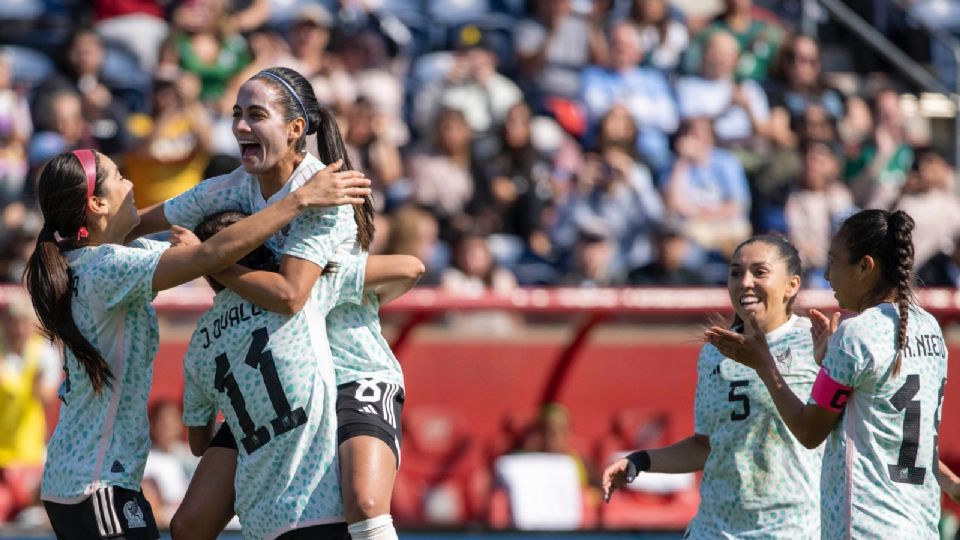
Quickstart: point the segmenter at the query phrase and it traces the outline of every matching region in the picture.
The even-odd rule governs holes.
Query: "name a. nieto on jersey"
[[[919,357],[934,356],[946,358],[946,349],[943,336],[935,334],[923,334],[921,335],[909,336],[905,341],[903,352],[906,358]]]
[[[212,322],[214,323],[199,329],[204,341],[202,347],[205,349],[211,345],[213,340],[220,338],[224,331],[231,327],[235,326],[256,316],[262,315],[265,311],[256,305],[243,303],[232,307],[221,312],[219,317]]]

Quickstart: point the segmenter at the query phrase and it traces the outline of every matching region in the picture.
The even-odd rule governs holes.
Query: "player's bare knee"
[[[383,502],[378,498],[372,495],[358,494],[347,505],[349,514],[348,519],[352,522],[361,521],[383,514],[390,509],[383,509]]]
[[[199,522],[200,516],[181,506],[174,515],[170,522],[170,533],[173,540],[204,540],[202,537],[197,535],[197,531],[200,530]]]

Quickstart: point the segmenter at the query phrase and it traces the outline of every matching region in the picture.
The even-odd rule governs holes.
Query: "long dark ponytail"
[[[317,133],[317,155],[323,163],[329,164],[341,159],[344,161],[340,171],[354,170],[335,117],[329,110],[319,104],[310,83],[297,71],[283,67],[273,67],[262,71],[252,77],[269,84],[277,89],[276,105],[284,112],[284,119],[288,122],[302,116],[306,122],[306,132],[297,142],[296,149],[301,152],[305,151],[305,136]],[[367,196],[361,208],[354,207],[354,218],[358,228],[357,241],[366,251],[374,238],[374,212],[372,198]]]
[[[63,153],[50,160],[40,174],[38,185],[39,204],[44,220],[34,251],[27,263],[23,277],[42,330],[47,337],[71,351],[90,378],[94,391],[100,394],[104,387],[112,387],[113,372],[100,353],[79,330],[74,319],[71,306],[74,293],[72,285],[72,273],[62,249],[74,248],[79,229],[85,225],[87,201],[86,176],[78,158],[71,153]],[[105,173],[96,154],[96,185],[94,193],[99,194]],[[57,235],[66,239],[59,241]]]
[[[770,234],[762,234],[753,236],[742,242],[737,246],[733,253],[734,256],[745,246],[755,243],[762,243],[776,248],[780,258],[785,261],[787,272],[789,276],[802,276],[802,262],[798,251],[789,240],[782,236]],[[731,328],[739,332],[743,332],[744,328],[744,322],[740,316],[735,312]],[[793,313],[793,308],[797,295],[795,295],[787,301],[786,310],[788,316]]]
[[[900,210],[893,212],[873,209],[859,212],[844,221],[838,233],[844,242],[849,255],[849,263],[853,264],[869,254],[877,262],[881,273],[881,279],[876,290],[871,291],[872,299],[877,301],[892,294],[899,310],[899,324],[897,338],[897,352],[892,375],[897,376],[901,368],[903,352],[907,338],[907,329],[910,304],[915,303],[913,266],[914,262],[914,248],[912,240],[914,221],[906,212]]]

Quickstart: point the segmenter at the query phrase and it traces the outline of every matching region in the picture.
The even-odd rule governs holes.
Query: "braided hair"
[[[897,353],[893,369],[894,377],[899,373],[902,362],[903,351],[907,340],[907,329],[910,304],[915,303],[913,267],[914,263],[914,248],[912,240],[912,233],[915,224],[913,219],[905,212],[901,210],[893,212],[874,209],[858,212],[843,222],[838,234],[844,242],[849,255],[849,263],[852,264],[869,255],[877,262],[881,273],[881,278],[875,290],[871,292],[871,298],[877,300],[892,295],[899,312],[899,324],[897,338]]]

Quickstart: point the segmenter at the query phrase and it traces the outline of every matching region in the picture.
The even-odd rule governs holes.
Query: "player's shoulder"
[[[715,346],[709,343],[705,343],[701,349],[698,358],[697,366],[699,371],[709,371],[713,369],[725,360],[726,358]]]
[[[242,166],[230,172],[203,180],[197,187],[209,193],[214,193],[220,191],[239,188],[247,186],[251,182],[252,176],[244,170]]]

